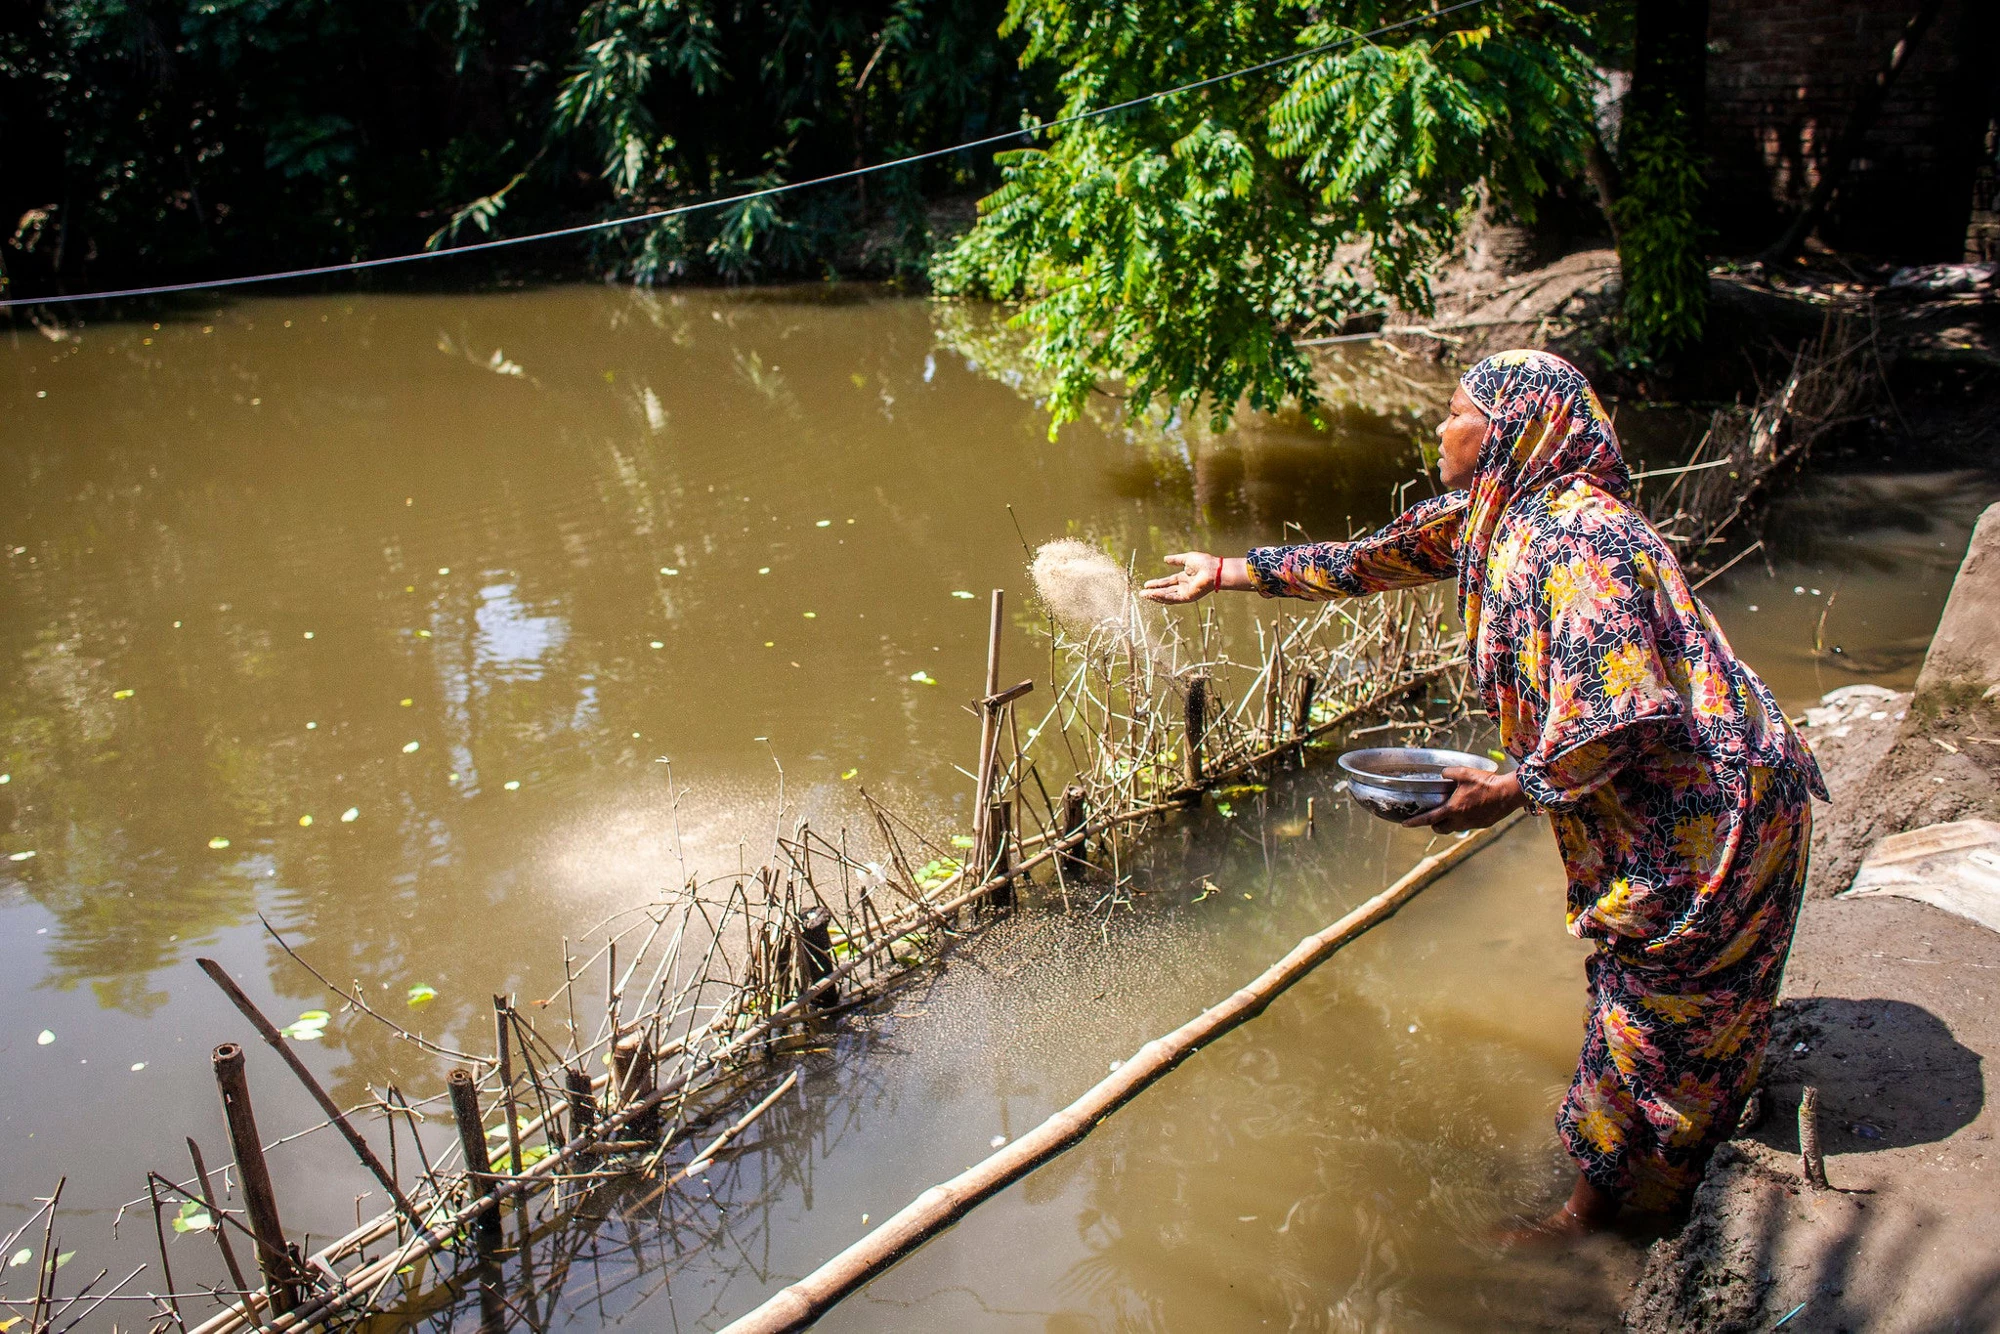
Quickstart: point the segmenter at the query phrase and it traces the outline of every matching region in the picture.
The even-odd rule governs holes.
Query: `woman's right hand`
[[[1141,590],[1141,596],[1153,601],[1166,604],[1185,604],[1194,602],[1220,589],[1251,589],[1246,562],[1240,558],[1221,558],[1205,552],[1187,552],[1166,555],[1166,563],[1182,567],[1178,574],[1148,581]]]

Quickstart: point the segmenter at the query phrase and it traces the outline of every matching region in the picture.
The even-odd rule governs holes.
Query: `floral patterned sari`
[[[1568,929],[1598,944],[1587,966],[1591,1005],[1580,1065],[1556,1121],[1567,1148],[1595,1186],[1647,1208],[1682,1204],[1754,1086],[1803,888],[1812,796],[1826,797],[1817,766],[1759,678],[1737,659],[1708,609],[1693,595],[1670,547],[1630,504],[1630,480],[1608,417],[1582,374],[1558,356],[1512,351],[1481,361],[1460,382],[1490,420],[1470,487],[1417,504],[1375,535],[1353,542],[1258,548],[1247,559],[1261,593],[1325,601],[1455,578],[1477,686],[1533,809],[1550,816],[1568,876]]]

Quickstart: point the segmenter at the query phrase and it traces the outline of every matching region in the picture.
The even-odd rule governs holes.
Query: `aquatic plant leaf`
[[[1215,789],[1216,795],[1226,798],[1235,798],[1262,793],[1268,790],[1266,785],[1257,783],[1242,783],[1223,787]]]
[[[52,1030],[44,1029],[38,1034],[37,1041],[38,1045],[51,1045],[55,1040],[55,1036]]]
[[[135,691],[131,689],[123,689],[112,692],[114,700],[121,700],[130,698],[134,696]]]
[[[975,846],[975,841],[972,837],[964,835],[954,835],[951,840],[953,847],[969,849]]]
[[[938,684],[937,680],[925,671],[920,670],[910,675],[910,681],[934,686]]]
[[[22,1321],[21,1320],[25,1317],[15,1316],[0,1321],[0,1334],[4,1334]]]
[[[403,753],[407,754],[415,752],[420,749],[420,742],[414,740],[405,744],[402,748]]]
[[[189,1200],[181,1203],[177,1216],[171,1220],[176,1233],[211,1230],[214,1226],[214,1220],[201,1204],[195,1201]]]
[[[329,1012],[315,1009],[302,1012],[296,1021],[301,1024],[314,1024],[322,1026],[330,1022],[331,1016]]]
[[[502,785],[504,790],[511,791],[518,790],[521,785],[520,780],[510,780]]]
[[[407,1004],[412,1007],[420,1006],[428,1003],[436,998],[437,994],[436,990],[428,984],[416,984],[409,988],[407,996]]]
[[[230,840],[226,837],[220,836],[216,836],[208,839],[208,847],[215,850],[227,849],[230,845]]]
[[[1234,818],[1234,811],[1232,806],[1228,801],[1218,800],[1215,804],[1216,811],[1225,819]]]
[[[350,807],[340,815],[340,820],[344,823],[351,823],[358,819],[360,813],[357,807]]]
[[[976,596],[973,592],[964,590],[952,590],[951,595],[954,599],[973,600]]]
[[[841,775],[842,781],[852,780],[858,773],[858,769],[851,769],[844,771]]]
[[[13,1254],[8,1261],[10,1267],[17,1267],[27,1263],[32,1257],[32,1249],[24,1247]]]
[[[8,859],[13,862],[24,862],[33,858],[38,854],[33,850],[25,850],[9,854]]]

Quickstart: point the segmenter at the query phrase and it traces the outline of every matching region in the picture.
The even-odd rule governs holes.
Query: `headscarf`
[[[1460,562],[1460,610],[1469,643],[1477,645],[1491,546],[1502,515],[1515,499],[1582,475],[1622,501],[1630,498],[1631,479],[1608,416],[1584,375],[1569,361],[1544,351],[1514,350],[1489,356],[1465,372],[1458,383],[1489,418],[1469,491],[1469,504],[1462,530]]]

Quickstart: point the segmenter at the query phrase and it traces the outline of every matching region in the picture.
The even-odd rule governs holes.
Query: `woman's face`
[[[1449,414],[1437,429],[1440,441],[1439,474],[1445,486],[1455,489],[1467,486],[1474,477],[1480,448],[1489,420],[1461,385],[1455,391],[1449,407]]]

